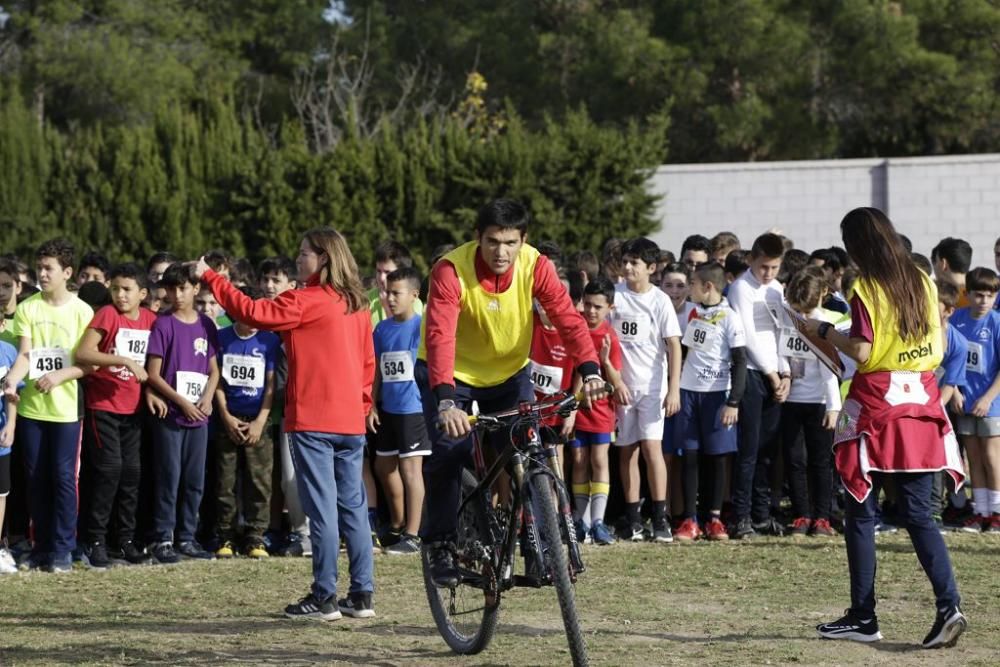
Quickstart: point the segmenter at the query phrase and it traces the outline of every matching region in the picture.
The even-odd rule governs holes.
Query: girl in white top
[[[696,305],[689,300],[690,290],[691,272],[687,265],[680,263],[673,263],[666,266],[661,274],[660,285],[661,290],[669,297],[674,309],[682,335],[686,332],[687,325],[691,317],[691,313],[696,309]]]
[[[781,428],[785,467],[789,481],[794,521],[789,528],[792,535],[834,536],[834,532],[830,525],[832,484],[831,477],[833,432],[841,405],[841,398],[838,378],[815,355],[791,325],[782,329],[779,348],[788,361],[792,379],[790,392],[782,411]],[[826,275],[820,267],[811,266],[805,268],[793,277],[786,288],[785,295],[790,307],[804,317],[830,321],[820,306],[828,292]]]

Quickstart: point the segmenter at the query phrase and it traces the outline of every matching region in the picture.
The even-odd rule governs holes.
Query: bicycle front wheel
[[[561,537],[559,518],[556,509],[556,501],[557,495],[553,486],[556,482],[551,476],[541,473],[536,473],[529,479],[532,512],[538,527],[540,542],[539,547],[544,565],[556,589],[565,630],[574,666],[579,667],[589,664],[585,645],[576,609],[574,589],[570,578],[567,551]]]
[[[491,557],[492,539],[489,529],[489,514],[492,510],[485,493],[480,493],[468,501],[458,518],[455,562],[460,574],[460,584],[453,589],[437,588],[431,579],[427,548],[422,549],[422,562],[425,588],[434,621],[443,639],[454,652],[461,654],[476,654],[486,648],[494,636],[498,620],[500,599],[496,584],[497,576],[493,571]],[[462,503],[476,491],[477,480],[469,470],[462,469]]]

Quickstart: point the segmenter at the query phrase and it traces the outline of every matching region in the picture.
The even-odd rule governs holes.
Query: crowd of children
[[[166,252],[154,254],[143,268],[133,262],[113,265],[98,252],[78,257],[69,242],[54,239],[39,246],[29,266],[12,256],[0,258],[0,376],[0,516],[6,547],[0,549],[0,573],[30,568],[67,572],[77,559],[93,567],[197,559],[311,555],[309,524],[296,489],[294,461],[283,428],[288,362],[279,335],[229,317],[187,263]],[[823,320],[842,332],[850,330],[851,261],[836,246],[806,254],[777,232],[756,238],[747,251],[732,233],[686,238],[678,258],[647,239],[609,240],[600,252],[565,254],[551,242],[536,247],[551,260],[587,324],[612,396],[547,426],[562,447],[579,539],[588,543],[746,539],[756,534],[836,536],[841,490],[833,470],[832,441],[852,365],[839,378],[796,333],[795,317]],[[377,247],[368,296],[377,369],[363,470],[373,550],[399,555],[418,553],[424,494],[423,460],[432,452],[414,371],[428,286],[405,246],[388,240]],[[943,473],[934,491],[940,529],[1000,533],[1000,278],[991,268],[971,268],[972,248],[960,239],[946,238],[926,257],[914,253],[913,261],[936,278],[947,349],[937,378],[968,462],[972,494],[950,488]],[[536,304],[530,375],[538,397],[581,387],[575,364],[541,306]],[[278,256],[254,266],[215,250],[204,259],[250,298],[272,299],[301,285],[294,261]],[[894,490],[889,486],[882,501],[880,530],[892,531]],[[436,249],[431,263],[451,248]]]

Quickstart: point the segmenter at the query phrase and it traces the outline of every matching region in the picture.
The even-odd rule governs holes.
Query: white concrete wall
[[[664,248],[678,252],[685,236],[697,233],[710,237],[721,230],[735,232],[747,248],[758,234],[775,227],[794,240],[797,247],[807,251],[841,243],[838,224],[846,212],[857,206],[874,206],[886,211],[899,230],[911,238],[915,250],[928,255],[940,239],[950,235],[964,238],[974,246],[973,265],[993,266],[993,244],[1000,232],[1000,154],[977,155],[915,158],[666,165],[659,167],[649,181],[650,191],[662,197],[656,209],[662,228],[649,236]]]

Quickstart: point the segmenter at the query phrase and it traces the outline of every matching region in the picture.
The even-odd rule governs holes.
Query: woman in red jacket
[[[304,234],[296,263],[304,289],[286,291],[273,300],[251,300],[200,260],[196,271],[232,320],[281,334],[288,360],[289,375],[286,393],[285,428],[290,435],[300,497],[311,527],[314,582],[310,594],[284,610],[289,618],[339,619],[342,612],[355,617],[372,617],[373,564],[366,495],[361,476],[366,416],[371,406],[375,364],[370,314],[355,260],[343,236],[331,228],[321,228]],[[337,561],[341,529],[344,533],[350,561],[350,587],[348,596],[336,601]]]

